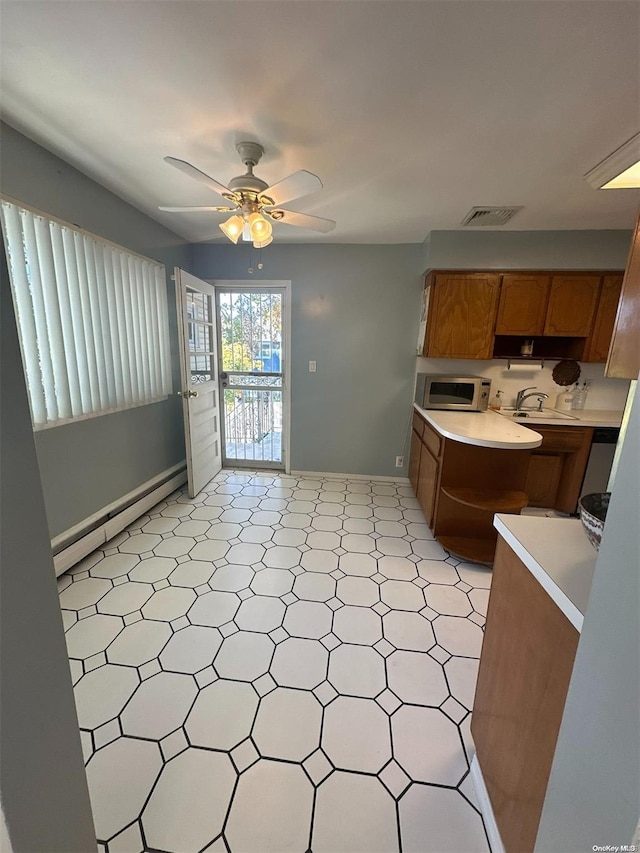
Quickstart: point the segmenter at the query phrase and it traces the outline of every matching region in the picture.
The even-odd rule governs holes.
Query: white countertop
[[[562,418],[550,418],[547,420],[538,417],[529,421],[526,418],[518,421],[523,426],[534,428],[536,424],[542,425],[575,426],[610,427],[619,427],[621,423],[623,414],[623,410],[603,410],[586,409],[582,410],[573,410],[567,413],[572,417]],[[504,413],[501,415],[506,418],[512,418],[512,412]]]
[[[483,412],[467,412],[432,410],[425,410],[414,403],[414,409],[443,437],[463,443],[482,447],[517,450],[538,447],[542,442],[542,436],[531,429],[491,411]]]
[[[496,529],[543,587],[576,629],[580,632],[590,593],[597,555],[597,551],[590,544],[579,519],[552,518],[504,514],[495,514],[494,525]]]

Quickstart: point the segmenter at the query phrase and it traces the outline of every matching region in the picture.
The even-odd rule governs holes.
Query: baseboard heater
[[[153,478],[56,537],[51,542],[55,572],[59,576],[123,530],[134,521],[183,484],[187,478],[185,460]]]

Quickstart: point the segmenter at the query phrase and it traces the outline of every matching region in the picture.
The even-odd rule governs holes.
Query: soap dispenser
[[[489,408],[494,411],[499,411],[502,406],[502,391],[498,390],[491,400],[489,404]]]
[[[565,388],[557,395],[555,408],[559,411],[569,411],[572,409],[574,400],[574,394],[570,388]]]

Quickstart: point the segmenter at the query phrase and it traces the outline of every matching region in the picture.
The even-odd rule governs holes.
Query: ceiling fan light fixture
[[[273,242],[273,238],[271,235],[263,240],[253,240],[253,248],[260,249],[264,248]]]
[[[260,213],[256,212],[250,215],[248,221],[252,240],[255,242],[262,242],[272,236],[272,226]]]
[[[239,238],[243,232],[244,222],[241,216],[235,215],[219,225],[220,228],[227,237],[235,244],[237,244]]]

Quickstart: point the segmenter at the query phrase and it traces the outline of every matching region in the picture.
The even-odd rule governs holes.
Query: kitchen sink
[[[542,412],[537,410],[527,409],[518,411],[512,407],[502,407],[498,413],[504,416],[524,421],[544,421],[557,419],[568,420],[578,420],[578,418],[565,412],[561,412],[551,409],[544,409]]]

